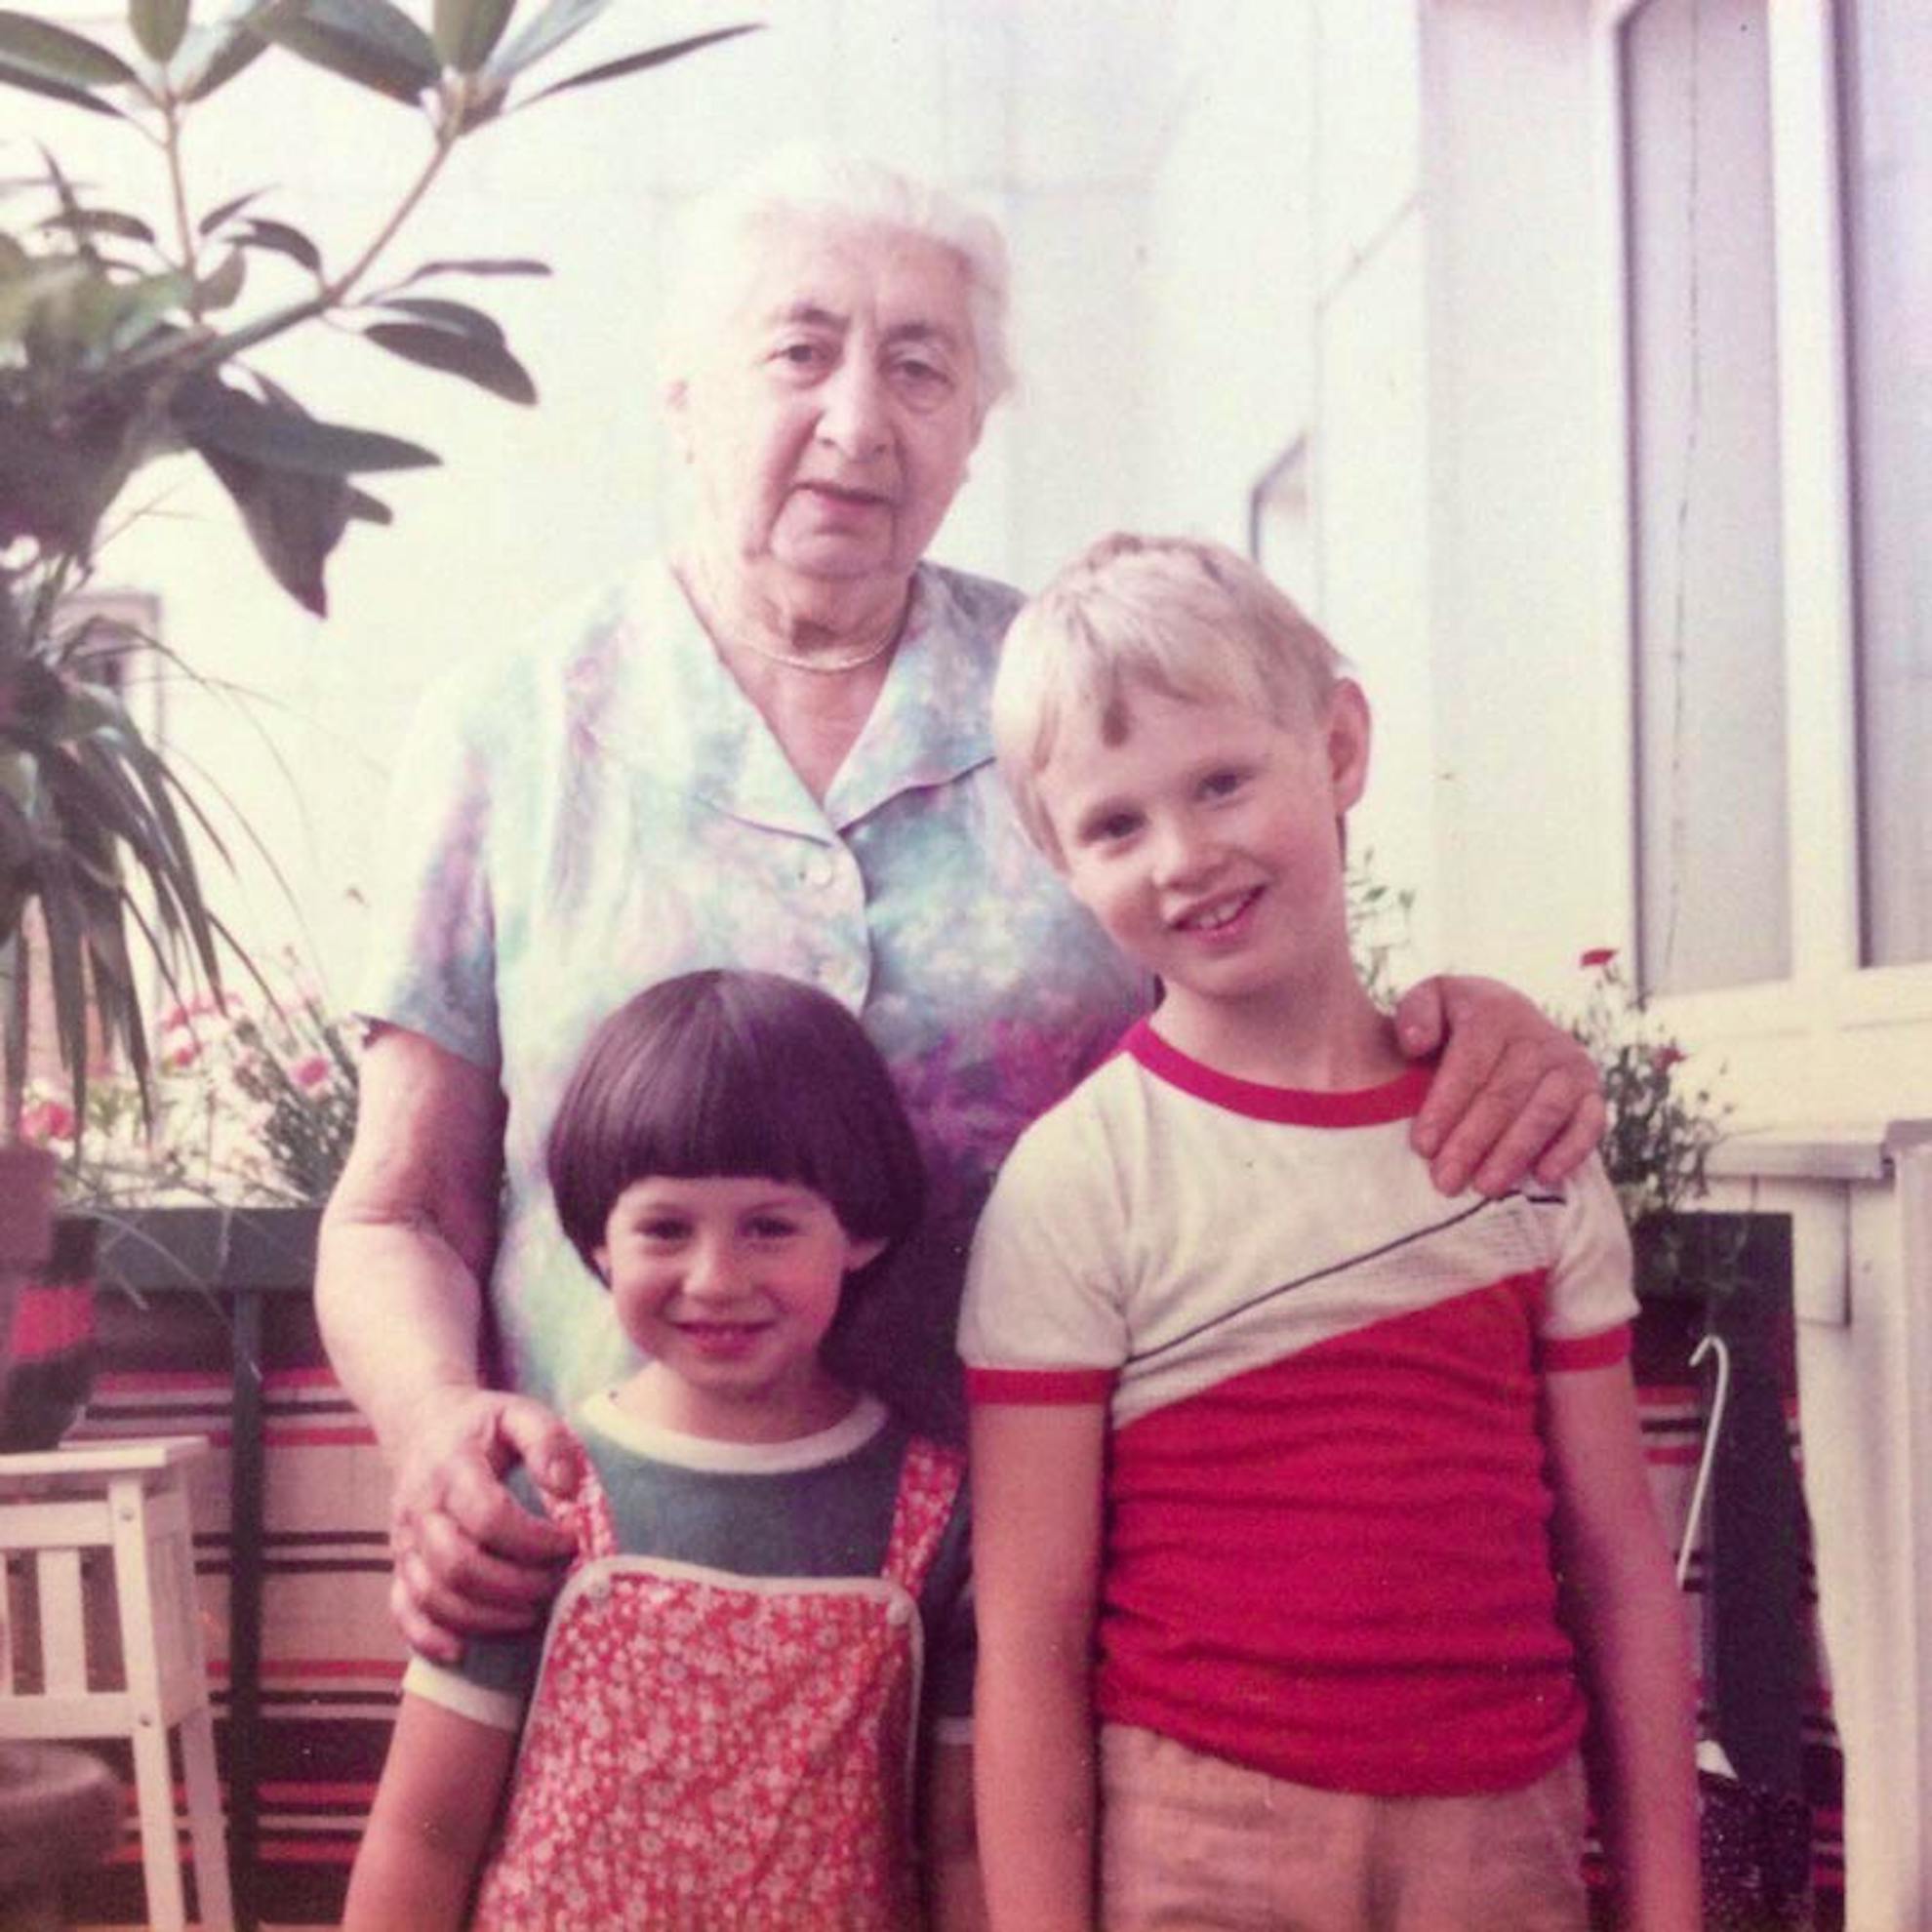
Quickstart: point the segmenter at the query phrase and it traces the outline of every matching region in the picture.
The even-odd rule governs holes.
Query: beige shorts
[[[1582,1932],[1589,1922],[1581,1861],[1586,1818],[1585,1775],[1576,1755],[1522,1791],[1453,1797],[1377,1798],[1300,1786],[1199,1752],[1154,1733],[1107,1724],[1101,1733],[1102,1924],[1106,1932]]]

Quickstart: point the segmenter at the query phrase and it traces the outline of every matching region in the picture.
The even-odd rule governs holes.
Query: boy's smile
[[[1068,718],[1037,782],[1072,890],[1121,947],[1162,978],[1167,994],[1155,1024],[1186,1050],[1207,1060],[1255,1020],[1277,1028],[1283,1015],[1327,1030],[1361,998],[1348,952],[1339,820],[1360,795],[1366,774],[1367,716],[1358,691],[1340,684],[1322,720],[1280,725],[1240,704],[1194,702],[1138,686],[1127,695],[1124,735],[1110,745],[1090,717]]]

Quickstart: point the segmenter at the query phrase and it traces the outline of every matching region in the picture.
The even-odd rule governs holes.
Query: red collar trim
[[[1274,1123],[1321,1127],[1364,1127],[1413,1118],[1420,1110],[1433,1078],[1433,1065],[1420,1064],[1389,1082],[1369,1089],[1343,1091],[1301,1090],[1257,1083],[1226,1074],[1187,1056],[1159,1035],[1145,1018],[1126,1033],[1120,1047],[1151,1075],[1196,1098],[1241,1115]]]

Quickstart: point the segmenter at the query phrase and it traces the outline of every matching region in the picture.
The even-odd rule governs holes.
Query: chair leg
[[[223,1814],[217,1771],[211,1711],[206,1705],[182,1717],[180,1729],[199,1907],[198,1921],[204,1932],[232,1932],[233,1915]]]
[[[108,1487],[114,1550],[116,1593],[129,1696],[134,1710],[133,1747],[147,1906],[151,1932],[185,1932],[185,1917],[155,1613],[156,1597],[148,1538],[147,1496],[140,1475],[115,1476]]]

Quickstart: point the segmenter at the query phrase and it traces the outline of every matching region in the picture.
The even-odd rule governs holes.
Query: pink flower
[[[290,1074],[295,1083],[305,1091],[312,1092],[326,1084],[332,1074],[329,1061],[320,1054],[310,1054],[290,1067]]]
[[[1666,1072],[1685,1060],[1686,1056],[1683,1050],[1674,1043],[1666,1043],[1655,1048],[1650,1056],[1653,1068],[1659,1072]]]
[[[182,1070],[194,1065],[201,1053],[200,1043],[191,1036],[178,1041],[168,1047],[161,1056],[163,1067],[172,1070]]]
[[[43,1099],[28,1103],[23,1108],[20,1119],[20,1132],[29,1143],[41,1144],[55,1140],[72,1140],[76,1125],[74,1113],[68,1106],[56,1100]]]
[[[163,1031],[179,1030],[191,1025],[190,1015],[185,1005],[178,1001],[169,1007],[161,1016],[160,1026]]]
[[[1617,948],[1599,946],[1585,950],[1580,956],[1579,963],[1580,967],[1587,969],[1598,968],[1610,964],[1616,957]]]

